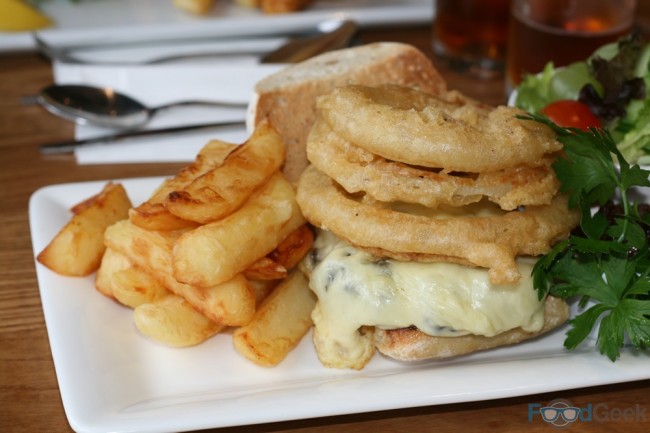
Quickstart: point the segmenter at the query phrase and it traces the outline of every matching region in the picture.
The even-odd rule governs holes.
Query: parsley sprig
[[[599,129],[583,130],[558,127],[545,116],[532,115],[520,117],[544,123],[554,130],[558,139],[564,146],[564,155],[555,162],[554,168],[561,185],[561,191],[569,196],[569,206],[581,210],[580,233],[571,235],[568,239],[557,244],[537,262],[533,270],[533,283],[541,300],[548,294],[563,298],[578,297],[582,312],[570,320],[571,328],[567,333],[564,345],[571,350],[581,344],[600,320],[597,343],[599,351],[613,361],[618,358],[626,336],[635,348],[645,351],[650,345],[650,248],[647,240],[650,230],[650,214],[641,214],[638,203],[632,201],[634,188],[650,186],[650,172],[627,162],[608,133]],[[619,201],[622,212],[609,219],[604,205],[611,200]]]

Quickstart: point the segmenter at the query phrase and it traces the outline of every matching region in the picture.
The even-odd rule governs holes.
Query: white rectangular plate
[[[42,11],[57,23],[52,27],[38,32],[48,42],[55,45],[98,45],[139,41],[174,40],[194,38],[259,35],[298,32],[313,29],[318,23],[331,18],[347,18],[355,20],[362,26],[384,24],[408,24],[430,22],[433,15],[433,0],[402,0],[398,2],[390,0],[317,0],[306,10],[288,14],[265,15],[256,10],[234,5],[231,0],[219,0],[211,13],[205,16],[194,16],[174,7],[171,0],[80,0],[76,2],[69,0],[52,0],[41,3]],[[0,32],[0,52],[35,48],[30,32]]]
[[[276,368],[263,368],[254,365],[237,354],[228,333],[218,335],[197,347],[182,349],[168,348],[147,339],[138,333],[133,323],[132,311],[105,298],[94,289],[94,277],[70,278],[57,275],[37,263],[36,267],[46,324],[63,403],[71,426],[78,432],[167,432],[250,424],[411,407],[493,399],[650,378],[649,355],[626,352],[614,364],[591,348],[569,353],[562,348],[565,329],[527,343],[443,362],[399,363],[377,355],[363,371],[325,369],[318,361],[309,336]],[[105,182],[85,182],[50,186],[36,191],[31,198],[29,212],[34,252],[40,252],[70,217],[69,207],[99,191]],[[134,205],[144,201],[161,182],[161,178],[122,180]]]

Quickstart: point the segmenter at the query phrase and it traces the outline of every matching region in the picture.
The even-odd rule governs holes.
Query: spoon
[[[120,93],[109,87],[104,88],[82,85],[52,85],[42,90],[36,97],[36,101],[47,110],[54,114],[82,125],[93,125],[117,129],[129,129],[144,126],[158,111],[178,106],[197,105],[243,108],[247,105],[239,102],[228,102],[193,100],[173,102],[155,107],[149,107],[127,95]]]
[[[158,112],[171,107],[193,105],[244,108],[248,104],[232,102],[192,100],[175,102],[155,107],[148,107],[129,96],[120,93],[109,87],[101,88],[83,85],[52,85],[42,90],[34,99],[49,112],[82,125],[93,125],[116,129],[131,129],[143,126]],[[333,20],[321,23],[321,33],[292,39],[286,44],[262,57],[259,63],[297,63],[319,54],[349,46],[357,30],[356,23],[348,20],[340,21]],[[36,37],[37,42],[41,42],[41,50],[53,58],[62,53],[55,52]],[[68,55],[63,61],[71,61]]]

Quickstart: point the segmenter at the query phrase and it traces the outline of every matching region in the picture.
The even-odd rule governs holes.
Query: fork
[[[223,57],[233,57],[245,55],[261,55],[260,63],[296,63],[324,52],[344,48],[352,44],[358,27],[354,21],[346,20],[337,22],[331,22],[321,23],[331,25],[336,23],[336,27],[331,30],[289,39],[275,49],[269,47],[269,39],[260,40],[260,45],[266,44],[266,49],[260,46],[255,49],[248,48],[234,52],[213,52],[189,53],[161,56],[151,59],[137,62],[139,64],[158,64],[167,62],[197,58],[218,56]],[[126,62],[112,62],[108,61],[96,62],[91,62],[70,54],[68,50],[55,47],[43,40],[37,33],[32,33],[37,49],[49,59],[72,64],[81,64],[124,65]],[[134,62],[127,62],[131,64],[137,64]]]
[[[157,64],[181,60],[196,58],[217,56],[221,57],[230,56],[234,57],[244,55],[259,55],[264,54],[268,50],[260,49],[254,49],[240,50],[237,52],[214,52],[190,53],[162,56],[147,60],[134,62],[115,62],[109,61],[95,62],[82,59],[70,53],[68,49],[63,49],[50,45],[35,32],[32,34],[37,48],[39,52],[51,60],[71,64],[95,64],[100,63],[103,65],[110,65],[139,64],[143,65],[152,64]]]

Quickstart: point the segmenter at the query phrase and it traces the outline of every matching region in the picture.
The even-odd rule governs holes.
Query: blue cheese
[[[313,315],[315,330],[314,337],[320,358],[331,359],[323,363],[335,366],[342,360],[344,366],[367,361],[372,355],[372,330],[359,331],[364,326],[392,329],[414,326],[430,336],[451,337],[472,334],[489,337],[519,327],[529,332],[541,330],[544,322],[544,304],[538,300],[530,277],[534,261],[518,259],[518,269],[524,277],[515,285],[495,285],[490,283],[486,270],[449,263],[424,263],[381,260],[338,239],[328,232],[321,232],[315,246],[312,262],[310,285],[318,297],[318,304]]]

